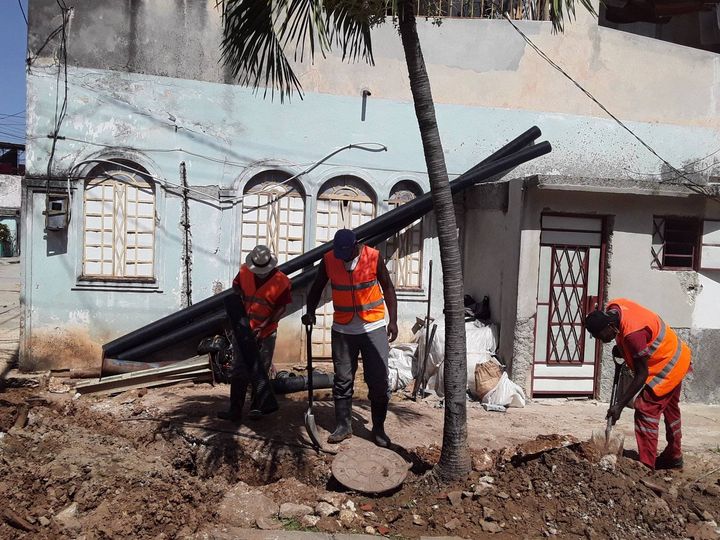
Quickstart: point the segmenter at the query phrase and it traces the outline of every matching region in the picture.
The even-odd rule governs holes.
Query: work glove
[[[614,345],[612,349],[612,356],[615,358],[623,358],[623,355],[621,350],[619,346],[618,345]]]
[[[314,313],[305,313],[301,318],[301,320],[302,324],[307,325],[315,325],[316,321],[316,318]]]

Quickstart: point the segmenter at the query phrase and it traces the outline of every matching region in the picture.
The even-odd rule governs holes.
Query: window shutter
[[[701,253],[700,270],[720,270],[720,220],[703,220],[703,232],[701,246]]]

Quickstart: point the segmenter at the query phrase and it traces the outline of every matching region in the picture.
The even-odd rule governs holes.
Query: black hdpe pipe
[[[172,329],[159,335],[155,334],[146,342],[126,350],[118,356],[120,360],[129,361],[142,360],[157,351],[177,344],[196,335],[209,335],[215,333],[222,333],[223,325],[226,320],[226,313],[221,304],[220,310],[205,315],[205,317],[198,319],[180,327]],[[107,352],[104,356],[108,357]]]
[[[540,129],[534,126],[456,179],[449,183],[453,193],[512,168],[524,162],[548,153],[551,149],[549,143],[545,142],[528,147],[541,133]],[[143,343],[148,343],[155,335],[188,326],[194,326],[193,320],[222,308],[224,298],[233,292],[231,288],[219,294],[201,301],[194,305],[169,315],[103,345],[103,356],[125,357],[128,350]],[[356,234],[361,241],[376,235],[390,227],[394,227],[389,235],[413,222],[432,208],[431,194],[427,193],[420,197],[382,215],[355,229]],[[328,242],[293,259],[279,266],[280,270],[289,275],[296,271],[314,264],[323,254],[331,249],[332,242]],[[195,332],[187,328],[190,334]]]
[[[271,380],[272,387],[275,394],[284,394],[308,390],[308,376],[290,376],[286,377],[276,378]],[[332,388],[334,379],[333,373],[324,373],[313,371],[313,377],[312,381],[314,390]]]
[[[542,132],[535,126],[454,180],[450,182],[451,191],[454,194],[472,185],[551,151],[550,144],[545,142],[528,147]],[[354,229],[357,239],[363,240],[379,234],[388,229],[392,230],[391,236],[398,230],[417,220],[421,216],[432,209],[432,196],[429,192]],[[279,266],[280,270],[289,275],[312,264],[332,249],[332,242],[327,242]],[[537,151],[543,145],[547,145],[547,151]]]

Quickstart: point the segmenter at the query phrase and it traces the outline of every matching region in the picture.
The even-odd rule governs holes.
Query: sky
[[[27,27],[20,8],[19,1],[27,15],[27,8],[28,0],[0,0],[0,141],[5,142],[24,143],[25,137],[25,64],[27,40]],[[16,116],[9,116],[17,113],[22,113]]]

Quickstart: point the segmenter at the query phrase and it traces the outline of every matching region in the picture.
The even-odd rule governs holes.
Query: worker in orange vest
[[[624,360],[634,375],[631,385],[615,404],[611,404],[607,414],[614,424],[619,418],[623,409],[635,398],[635,432],[640,461],[650,468],[681,468],[683,464],[681,445],[681,418],[679,404],[682,380],[691,369],[691,350],[658,315],[637,303],[623,298],[609,300],[605,311],[596,310],[586,317],[586,327],[593,337],[607,343],[614,339],[613,355]],[[660,416],[664,417],[667,446],[661,454],[657,456]]]
[[[278,407],[273,399],[266,406],[264,400],[258,397],[258,381],[269,384],[268,375],[271,371],[279,320],[285,312],[287,305],[292,302],[290,281],[286,275],[276,268],[278,260],[267,246],[257,245],[247,256],[232,284],[233,291],[241,298],[249,325],[257,341],[261,366],[247,366],[247,359],[242,358],[242,354],[234,354],[231,386],[230,411],[218,413],[219,418],[240,422],[248,380],[252,382],[253,394],[249,414],[251,418],[274,412]],[[261,373],[251,373],[258,367]],[[272,391],[268,388],[263,390],[267,392]]]
[[[362,354],[365,381],[368,387],[368,396],[371,403],[372,433],[375,444],[382,447],[390,447],[390,440],[384,429],[390,393],[388,378],[389,343],[397,339],[397,302],[395,290],[383,259],[378,250],[358,243],[354,232],[348,229],[341,229],[335,234],[332,251],[325,254],[318,268],[317,277],[308,294],[307,301],[307,313],[301,318],[305,325],[315,324],[315,312],[326,284],[330,280],[334,312],[331,336],[334,377],[333,395],[335,407],[336,427],[327,440],[334,445],[352,436],[351,414],[354,379],[358,363],[358,355]],[[387,305],[388,319],[387,326],[385,319],[385,305]]]

